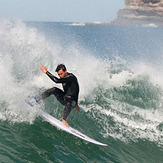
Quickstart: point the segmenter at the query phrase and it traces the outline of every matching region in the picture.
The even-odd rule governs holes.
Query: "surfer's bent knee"
[[[52,87],[54,88],[51,88],[47,90],[38,97],[40,99],[44,99],[50,96],[55,93],[56,89],[56,87]]]

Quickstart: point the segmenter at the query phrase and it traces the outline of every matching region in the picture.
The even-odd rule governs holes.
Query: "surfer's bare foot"
[[[75,107],[75,108],[79,113],[80,111],[80,107],[79,109],[78,103]]]
[[[67,127],[70,125],[65,121],[67,120],[62,119],[62,123]]]

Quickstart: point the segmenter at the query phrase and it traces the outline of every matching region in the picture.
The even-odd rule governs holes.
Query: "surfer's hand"
[[[70,125],[65,121],[67,120],[62,119],[62,123],[67,127]]]
[[[45,73],[47,73],[47,68],[41,64],[40,66],[40,70],[41,70]]]

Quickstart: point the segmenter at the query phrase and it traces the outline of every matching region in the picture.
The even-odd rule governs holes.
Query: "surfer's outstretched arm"
[[[48,73],[47,67],[46,67],[41,64],[40,66],[40,70],[44,73],[48,75],[50,79],[57,83],[58,83],[58,78],[53,75],[49,72]]]
[[[45,66],[41,65],[40,64],[40,68],[42,71],[43,72],[48,75],[49,78],[56,83],[63,83],[68,82],[74,79],[72,78],[74,77],[70,76],[62,78],[58,78],[49,72]]]

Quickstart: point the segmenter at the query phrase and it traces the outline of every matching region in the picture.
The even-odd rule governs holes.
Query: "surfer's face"
[[[63,69],[61,69],[57,72],[59,77],[62,78],[66,77],[67,75],[67,70],[63,71]]]

